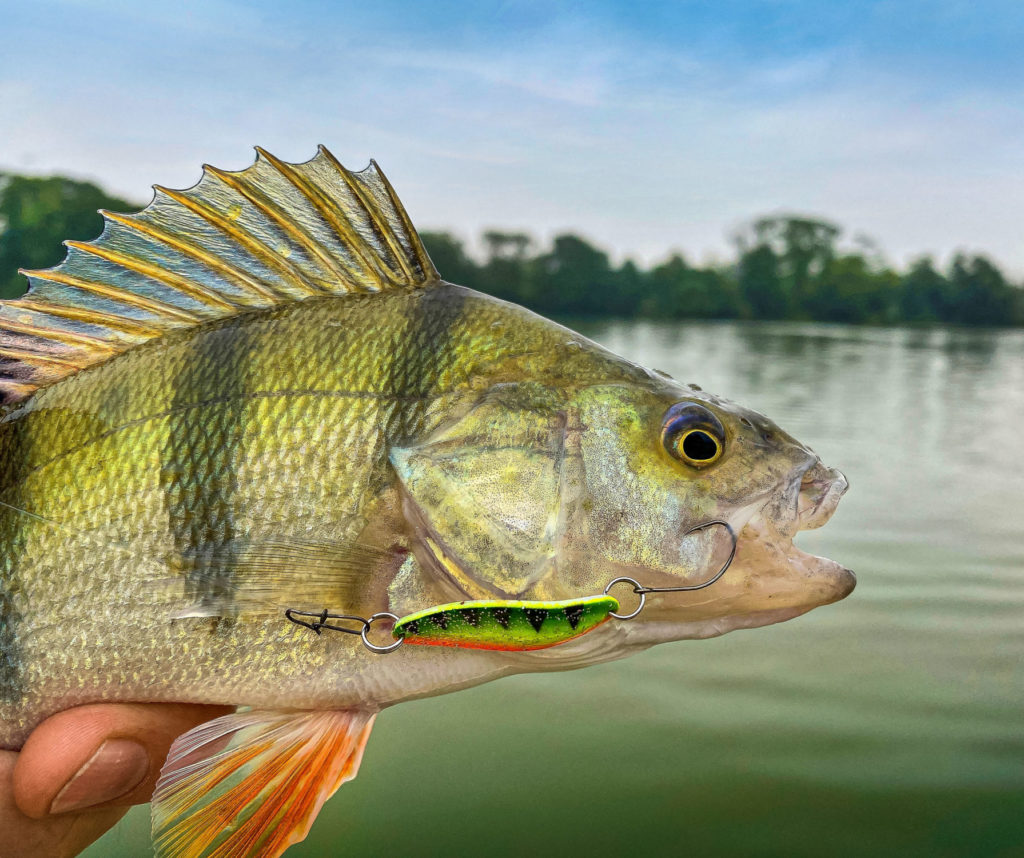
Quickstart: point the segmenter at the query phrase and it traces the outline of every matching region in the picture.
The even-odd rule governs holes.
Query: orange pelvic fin
[[[163,767],[151,804],[153,837],[158,858],[240,858],[259,855],[273,858],[306,836],[321,806],[342,783],[355,777],[375,717],[374,713],[356,710],[316,712],[246,711],[224,716],[196,728],[176,740]]]

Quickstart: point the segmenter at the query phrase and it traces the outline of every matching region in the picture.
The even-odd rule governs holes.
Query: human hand
[[[201,723],[230,712],[231,708],[180,704],[97,704],[73,708],[50,717],[34,730],[20,752],[0,751],[0,858],[24,858],[42,856],[68,858],[77,854],[107,831],[122,817],[131,805],[148,802],[170,746],[177,737]]]

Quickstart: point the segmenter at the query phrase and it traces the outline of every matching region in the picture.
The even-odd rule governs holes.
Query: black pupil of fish
[[[701,431],[693,431],[686,435],[681,446],[682,451],[686,457],[695,461],[704,461],[714,458],[718,451],[718,444],[708,433]]]

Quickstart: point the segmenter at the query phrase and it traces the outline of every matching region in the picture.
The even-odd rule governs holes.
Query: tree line
[[[842,244],[842,228],[825,220],[789,215],[778,215],[755,220],[735,236],[735,258],[721,264],[695,266],[678,252],[659,264],[644,268],[629,259],[615,266],[607,253],[581,237],[568,233],[556,236],[550,246],[541,246],[527,233],[492,230],[482,233],[483,259],[474,258],[460,239],[449,232],[429,231],[421,234],[428,251],[443,278],[557,316],[645,317],[663,319],[783,319],[876,324],[907,323],[946,323],[983,326],[1024,325],[1024,291],[982,254],[958,254],[943,268],[924,256],[902,272],[888,265],[872,243],[862,239],[851,248]],[[130,212],[141,207],[110,195],[92,183],[61,177],[42,178],[0,174],[0,298],[20,295],[27,285],[17,268],[45,268],[59,263],[64,255],[62,239],[90,240],[100,233],[103,222],[96,208]]]
[[[841,229],[828,221],[781,214],[756,220],[735,237],[736,257],[721,265],[695,266],[678,253],[646,270],[630,260],[614,266],[606,253],[575,234],[557,235],[549,248],[539,248],[527,234],[492,231],[483,233],[484,260],[474,261],[458,238],[447,232],[428,232],[421,235],[433,261],[444,278],[525,305],[541,313],[565,316],[646,317],[660,319],[722,319],[807,320],[861,324],[936,323],[984,326],[1024,326],[1024,290],[1012,282],[984,255],[958,254],[942,269],[929,257],[922,257],[902,272],[888,265],[874,247],[864,240],[853,250],[840,247]]]

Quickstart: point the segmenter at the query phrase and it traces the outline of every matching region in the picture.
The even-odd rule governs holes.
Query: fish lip
[[[837,508],[841,499],[849,489],[849,482],[845,475],[837,469],[825,466],[817,457],[812,463],[798,472],[794,477],[791,489],[795,495],[793,514],[794,533],[801,531],[819,528],[829,521]]]

